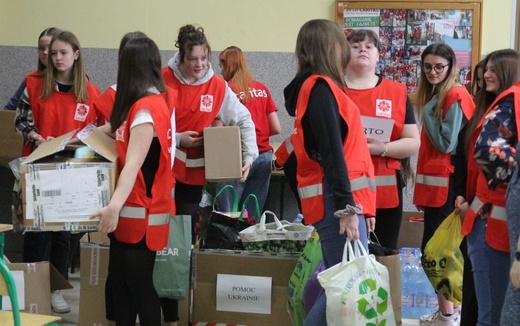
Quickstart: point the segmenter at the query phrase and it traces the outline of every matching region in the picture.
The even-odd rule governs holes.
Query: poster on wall
[[[409,93],[415,93],[421,68],[421,54],[428,45],[436,43],[447,43],[454,51],[457,59],[459,80],[463,84],[471,83],[471,58],[472,44],[473,10],[462,10],[448,9],[444,10],[410,9],[345,9],[343,13],[343,28],[346,36],[355,29],[371,29],[379,35],[380,43],[380,59],[378,65],[378,71],[388,79],[398,81],[406,85]]]

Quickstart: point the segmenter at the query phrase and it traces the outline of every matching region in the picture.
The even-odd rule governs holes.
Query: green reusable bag
[[[188,289],[190,270],[191,242],[191,215],[176,215],[170,217],[170,222],[169,226],[170,230],[168,244],[162,251],[158,251],[156,257],[153,274],[153,282],[159,297],[164,297],[179,300],[185,299]]]
[[[303,326],[306,316],[303,297],[304,289],[308,279],[315,270],[317,266],[322,259],[322,253],[318,233],[314,229],[311,236],[308,240],[297,263],[295,268],[289,280],[288,289],[287,303],[286,307],[292,321],[292,326]]]

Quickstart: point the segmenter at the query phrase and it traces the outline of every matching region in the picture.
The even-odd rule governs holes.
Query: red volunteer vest
[[[479,168],[476,177],[476,194],[463,222],[461,234],[466,235],[470,233],[472,229],[479,212],[482,208],[484,203],[491,202],[493,206],[488,215],[486,233],[486,242],[493,248],[505,252],[510,252],[509,241],[509,236],[507,228],[506,197],[507,184],[501,184],[494,190],[490,190],[488,186],[487,180],[482,170]],[[509,95],[514,95],[515,118],[517,126],[520,125],[520,110],[515,108],[520,108],[520,83],[517,83],[499,95],[489,107],[483,116],[472,136],[472,142],[470,148],[474,149],[477,139],[481,132],[485,117],[497,104],[500,100]],[[468,157],[468,162],[472,161],[474,165],[474,159],[473,150]]]
[[[449,176],[454,172],[454,168],[451,164],[451,153],[443,153],[435,148],[429,139],[423,127],[421,133],[421,145],[419,149],[414,193],[413,204],[421,206],[434,207],[439,207],[445,204],[447,200],[449,188]],[[451,105],[458,101],[466,118],[469,120],[473,113],[475,106],[471,97],[465,87],[461,86],[454,86],[448,93],[444,101],[443,110],[443,118]]]
[[[282,142],[276,150],[274,154],[276,163],[279,167],[283,167],[287,161],[290,155],[293,153],[294,149],[291,142],[290,137],[288,137]]]
[[[94,101],[93,106],[96,111],[97,115],[103,119],[103,121],[99,121],[99,125],[103,125],[105,121],[110,121],[110,119],[116,95],[116,84],[110,87]]]
[[[352,193],[356,204],[361,204],[365,216],[375,216],[375,207],[376,197],[374,171],[367,145],[363,128],[360,122],[360,117],[358,108],[330,78],[323,76],[313,75],[306,79],[299,92],[296,109],[295,132],[291,138],[298,164],[297,169],[298,191],[306,223],[311,224],[322,219],[325,211],[323,193],[323,182],[324,174],[321,166],[307,155],[304,146],[304,136],[301,121],[307,108],[310,94],[316,82],[320,78],[326,81],[329,85],[339,106],[339,113],[348,126],[348,135],[344,142],[343,150],[348,170]]]
[[[35,126],[39,129],[39,133],[43,138],[60,136],[75,129],[81,129],[91,123],[95,123],[97,117],[92,105],[93,101],[98,97],[100,92],[94,85],[89,82],[87,83],[88,99],[85,103],[78,103],[74,92],[61,92],[54,90],[50,96],[44,100],[41,97],[44,81],[43,77],[32,75],[26,76],[26,86],[30,101]],[[22,156],[28,155],[33,151],[33,142],[25,142],[22,151]]]
[[[394,121],[394,125],[390,139],[392,141],[399,139],[403,130],[406,114],[407,93],[405,85],[383,78],[380,84],[374,88],[361,90],[346,88],[346,93],[358,107],[362,116],[366,116],[384,119],[390,119]],[[397,184],[396,170],[400,170],[400,161],[396,159],[377,155],[372,155],[372,161],[375,169],[377,197],[376,204],[376,208],[393,208],[399,206],[399,190]]]
[[[152,187],[152,197],[147,197],[145,181],[141,171],[139,171],[133,188],[120,213],[118,225],[113,234],[119,241],[129,243],[136,243],[142,240],[145,235],[147,247],[153,251],[160,251],[167,245],[169,230],[169,219],[172,208],[172,187],[171,156],[172,132],[170,118],[173,110],[174,96],[171,91],[162,94],[150,95],[142,98],[133,105],[126,120],[116,132],[116,145],[118,153],[120,171],[124,168],[130,135],[130,127],[138,111],[143,108],[149,109],[154,122],[154,128],[161,146],[158,169],[157,169]]]
[[[219,112],[223,102],[227,87],[225,80],[215,75],[206,83],[201,85],[191,85],[183,84],[175,77],[171,68],[167,66],[162,68],[162,74],[166,84],[179,92],[176,104],[176,132],[190,131],[195,131],[202,135],[204,128],[209,127]],[[177,180],[190,185],[206,185],[204,157],[204,147],[189,148],[181,146],[177,150],[175,155],[174,172]]]

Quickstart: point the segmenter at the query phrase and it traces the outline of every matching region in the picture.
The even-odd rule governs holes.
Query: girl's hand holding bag
[[[327,326],[385,325],[390,326],[396,325],[390,295],[389,275],[386,267],[376,261],[374,256],[368,254],[359,240],[354,241],[354,250],[352,246],[351,241],[347,239],[344,250],[342,262],[331,267],[318,274],[318,279],[325,292],[327,300],[326,316],[327,315]]]

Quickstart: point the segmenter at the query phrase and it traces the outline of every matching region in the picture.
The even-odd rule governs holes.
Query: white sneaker
[[[450,316],[446,316],[442,315],[440,311],[438,310],[433,313],[434,314],[421,316],[419,320],[419,325],[430,326],[459,326],[460,322],[460,315],[456,312]]]
[[[51,294],[51,305],[54,312],[59,313],[66,313],[70,312],[70,307],[66,301],[64,299],[60,291],[58,290],[56,291],[52,291]]]

